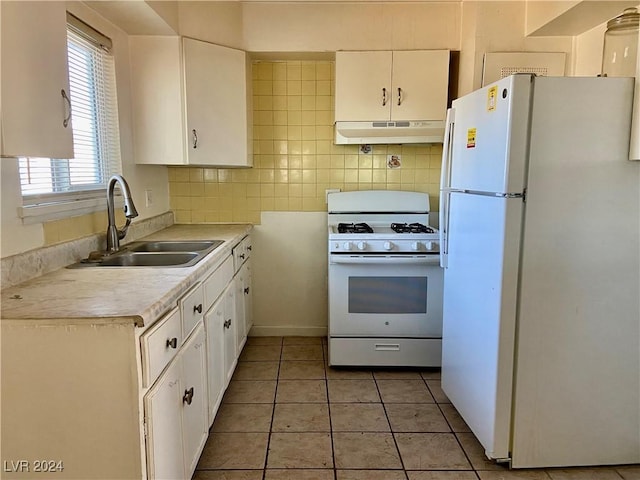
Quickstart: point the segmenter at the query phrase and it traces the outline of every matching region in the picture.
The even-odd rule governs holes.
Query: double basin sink
[[[69,267],[71,268],[88,267],[189,267],[195,265],[208,254],[224,243],[224,240],[195,240],[193,241],[148,241],[134,242],[125,246],[120,250],[110,255],[91,257]]]

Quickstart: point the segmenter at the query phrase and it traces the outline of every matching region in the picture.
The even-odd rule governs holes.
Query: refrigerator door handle
[[[447,112],[447,117],[445,127],[442,164],[441,177],[441,184],[439,218],[439,223],[440,229],[439,233],[440,239],[440,266],[447,269],[448,259],[448,240],[449,218],[449,201],[451,181],[451,164],[453,145],[453,136],[455,121],[455,109],[449,108]]]
[[[449,199],[451,192],[446,190],[441,192],[440,214],[441,220],[439,233],[440,241],[440,265],[443,269],[448,267],[448,242],[449,220],[450,215],[449,204]]]
[[[451,162],[453,146],[453,135],[455,123],[455,109],[449,108],[447,112],[447,116],[445,126],[442,162],[441,179],[440,185],[442,189],[448,189],[451,185]]]

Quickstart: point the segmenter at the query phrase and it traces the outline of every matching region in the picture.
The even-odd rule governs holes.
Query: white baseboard
[[[262,336],[327,336],[327,327],[325,326],[310,327],[306,326],[261,326],[253,325],[250,330],[249,335],[257,337]]]

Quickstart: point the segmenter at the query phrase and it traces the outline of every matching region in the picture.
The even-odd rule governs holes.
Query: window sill
[[[94,198],[62,202],[32,205],[18,207],[18,216],[22,218],[22,222],[26,225],[40,223],[93,213],[99,211],[106,210],[106,198]],[[119,208],[123,206],[122,198],[115,197],[115,208]]]

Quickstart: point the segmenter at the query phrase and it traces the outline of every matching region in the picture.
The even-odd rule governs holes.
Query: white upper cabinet
[[[180,41],[179,37],[149,36],[130,36],[130,51],[133,127],[136,164],[158,164],[175,165],[186,164],[184,153],[184,131],[182,101],[182,70]]]
[[[252,165],[251,138],[251,96],[250,66],[245,52],[196,40],[177,37],[145,36],[131,36],[130,41],[134,121],[135,157],[138,164],[192,165],[245,167]]]
[[[74,158],[73,137],[70,119],[69,82],[67,59],[66,9],[65,2],[4,2],[0,3],[1,33],[1,102],[0,123],[1,155],[60,158]]]
[[[251,117],[249,91],[251,79],[247,77],[250,66],[247,62],[246,52],[191,39],[184,39],[184,57],[187,124],[187,132],[189,136],[188,157],[190,164],[201,165],[250,166],[249,129]]]
[[[444,120],[446,116],[449,75],[449,50],[415,50],[409,51],[336,52],[335,121],[402,121],[425,120]]]

